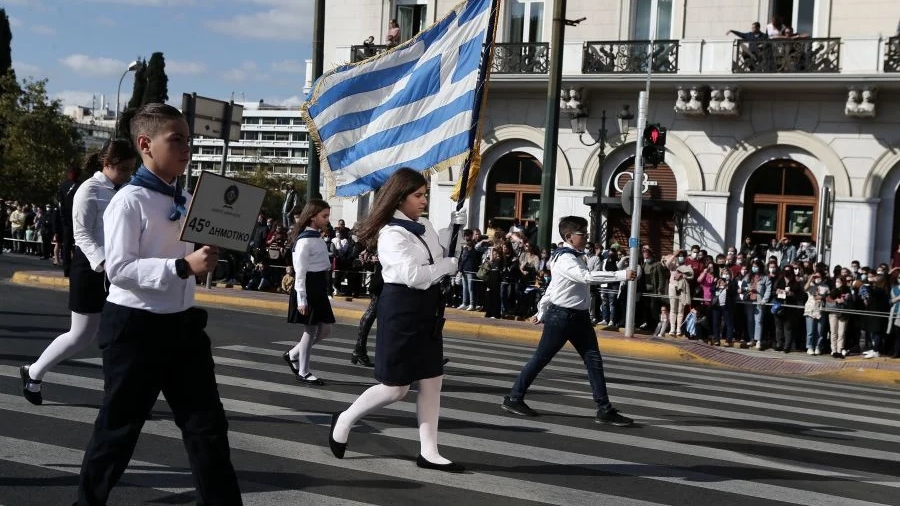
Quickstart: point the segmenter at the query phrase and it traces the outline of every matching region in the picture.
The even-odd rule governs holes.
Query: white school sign
[[[266,193],[265,189],[205,171],[201,175],[194,193],[191,205],[181,233],[181,240],[206,245],[217,246],[221,248],[245,252],[249,244],[254,227]]]

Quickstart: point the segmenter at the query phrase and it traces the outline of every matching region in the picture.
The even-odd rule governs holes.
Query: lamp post
[[[120,96],[121,86],[125,76],[130,72],[137,70],[141,64],[139,61],[135,60],[129,64],[127,68],[123,73],[119,81],[117,89],[116,98],[115,124],[114,129],[114,138],[118,138],[118,121],[120,109]]]
[[[585,199],[585,203],[590,205],[591,209],[591,239],[595,245],[599,243],[601,227],[600,223],[602,191],[602,187],[603,167],[605,159],[605,151],[607,138],[606,121],[606,111],[603,110],[600,118],[601,126],[598,132],[598,139],[589,143],[583,140],[583,135],[586,131],[586,127],[587,113],[583,111],[576,112],[572,118],[572,130],[579,135],[578,139],[584,145],[589,147],[599,145],[598,156],[598,168],[594,176],[592,197]]]

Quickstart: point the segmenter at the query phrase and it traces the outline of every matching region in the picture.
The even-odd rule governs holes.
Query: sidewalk
[[[716,347],[683,339],[653,338],[646,335],[627,339],[618,332],[598,331],[601,351],[607,355],[706,365],[758,373],[811,376],[835,381],[856,382],[900,388],[900,360],[885,358],[866,360],[858,356],[838,361],[830,356],[812,356],[796,352],[789,354],[733,348]],[[520,321],[485,319],[481,313],[463,311],[447,308],[444,335],[536,343],[540,337],[541,327]],[[287,296],[282,294],[245,291],[229,287],[215,286],[209,290],[202,286],[197,286],[196,299],[199,304],[208,306],[256,310],[281,315],[286,314]],[[10,281],[20,285],[68,290],[68,280],[58,271],[17,271]],[[335,297],[331,303],[338,322],[356,324],[369,303],[368,299],[348,299]]]

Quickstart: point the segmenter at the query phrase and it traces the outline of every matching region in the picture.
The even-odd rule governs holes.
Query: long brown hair
[[[371,210],[368,216],[354,227],[358,241],[367,246],[373,247],[377,245],[378,232],[391,220],[396,209],[407,197],[423,186],[427,185],[427,180],[421,173],[409,168],[402,168],[394,172],[377,193]]]
[[[297,216],[294,224],[291,229],[288,239],[290,244],[294,243],[297,237],[309,224],[312,218],[321,212],[326,209],[330,209],[330,205],[326,201],[319,199],[310,199],[298,214],[299,207],[295,207],[291,214]]]

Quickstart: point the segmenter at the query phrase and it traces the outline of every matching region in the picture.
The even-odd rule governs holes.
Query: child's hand
[[[537,315],[535,315],[531,318],[531,323],[532,321],[533,325],[537,325],[541,323],[541,320],[538,319]]]

